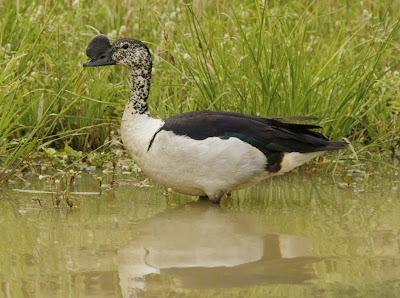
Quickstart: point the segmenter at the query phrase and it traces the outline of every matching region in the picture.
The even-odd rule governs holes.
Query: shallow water
[[[75,182],[72,198],[75,206],[71,211],[63,201],[59,209],[53,207],[51,194],[13,191],[13,189],[48,191],[50,186],[36,178],[28,178],[33,184],[26,187],[15,185],[0,192],[0,297],[59,297],[216,296],[236,297],[287,296],[334,296],[339,297],[400,296],[400,177],[394,175],[386,176],[382,172],[368,177],[353,177],[352,181],[338,178],[294,174],[270,180],[248,189],[233,193],[232,197],[224,198],[220,206],[173,193],[166,196],[162,187],[135,187],[119,178],[121,184],[111,190],[104,188],[101,196],[83,193],[99,191],[97,182],[88,174],[82,174]]]

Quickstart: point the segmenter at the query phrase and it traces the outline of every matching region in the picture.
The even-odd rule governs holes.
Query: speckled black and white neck
[[[117,64],[121,64],[126,66],[130,69],[131,75],[131,91],[127,107],[131,112],[133,114],[148,114],[148,105],[147,100],[150,88],[152,64],[151,55],[149,49],[140,41],[129,39],[120,39],[113,43],[112,48],[122,49],[118,51],[113,51],[112,56],[113,60],[117,61]],[[124,49],[129,49],[129,51],[124,51]]]

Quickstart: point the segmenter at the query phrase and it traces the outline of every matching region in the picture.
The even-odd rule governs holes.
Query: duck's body
[[[148,112],[147,98],[150,87],[151,69],[152,65],[149,50],[139,41],[127,39],[118,40],[112,46],[104,35],[94,37],[88,48],[87,55],[93,59],[84,66],[95,66],[121,64],[129,67],[131,71],[132,83],[131,95],[122,118],[121,135],[124,144],[131,156],[146,175],[163,185],[181,193],[208,198],[218,203],[224,193],[252,185],[271,176],[283,174],[325,152],[345,148],[346,142],[332,142],[322,135],[310,130],[319,126],[284,123],[272,118],[264,118],[236,113],[208,111],[185,113],[164,120],[151,118]]]
[[[219,136],[204,137],[200,135],[196,140],[194,135],[179,135],[177,131],[168,130],[168,124],[175,121],[179,121],[182,116],[204,119],[204,117],[221,118],[229,116],[219,112],[209,112],[187,113],[164,120],[151,118],[146,114],[131,114],[127,108],[122,119],[121,130],[121,137],[129,153],[145,174],[154,180],[181,193],[196,196],[206,196],[212,200],[219,199],[225,192],[242,188],[255,184],[271,176],[282,174],[323,153],[322,151],[304,153],[294,152],[284,153],[282,157],[274,160],[274,152],[270,152],[270,158],[260,150],[236,137],[230,137],[224,140]]]

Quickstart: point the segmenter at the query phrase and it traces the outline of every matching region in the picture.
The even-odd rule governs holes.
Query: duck
[[[106,35],[100,34],[91,39],[85,54],[91,59],[84,63],[82,67],[95,67],[117,65],[126,66],[130,72],[130,95],[122,116],[120,132],[122,141],[127,151],[145,175],[162,185],[177,192],[210,200],[214,203],[219,203],[224,194],[253,185],[273,176],[282,175],[328,151],[340,150],[347,146],[347,142],[331,141],[322,134],[314,130],[322,127],[312,124],[300,124],[291,122],[291,120],[308,120],[317,118],[304,116],[294,117],[263,117],[227,111],[195,111],[179,114],[166,119],[154,118],[150,116],[148,102],[152,70],[152,58],[149,48],[141,41],[127,38],[119,39],[111,43]]]

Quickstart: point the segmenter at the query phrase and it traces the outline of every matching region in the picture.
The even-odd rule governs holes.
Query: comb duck
[[[147,100],[150,88],[152,61],[149,49],[140,41],[132,39],[120,39],[111,44],[105,35],[96,35],[89,44],[86,53],[91,60],[85,63],[83,67],[93,67],[111,65],[121,65],[129,68],[131,79],[130,97],[124,111],[121,126],[121,138],[128,152],[146,175],[161,184],[183,194],[207,198],[215,203],[219,202],[224,193],[253,185],[269,177],[283,174],[328,151],[332,151],[345,148],[347,144],[343,142],[333,142],[321,134],[311,130],[320,127],[315,125],[287,123],[279,120],[291,117],[280,117],[266,118],[231,112],[209,111],[202,111],[183,113],[164,120],[150,117]],[[310,117],[296,117],[300,120],[313,119]]]

